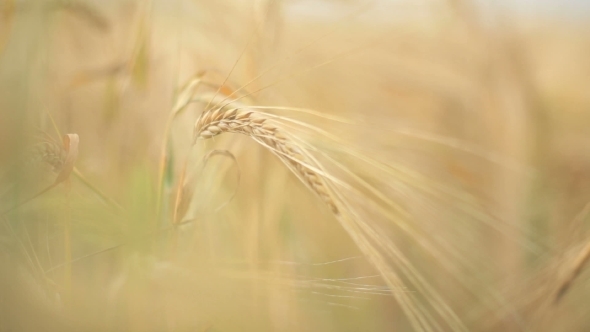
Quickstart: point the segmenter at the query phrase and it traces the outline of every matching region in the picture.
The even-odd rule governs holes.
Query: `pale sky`
[[[483,8],[489,8],[500,7],[508,10],[513,13],[527,17],[556,17],[566,19],[586,20],[590,22],[590,0],[488,0],[473,0],[482,5]],[[335,9],[345,3],[354,3],[354,0],[349,1],[339,0],[290,0],[285,2],[290,5],[292,9],[314,15],[330,14]],[[420,1],[388,0],[373,0],[379,8],[383,9],[384,14],[391,11],[387,9],[398,11],[400,8],[400,3],[413,3],[409,6],[419,6]],[[371,0],[359,0],[355,2],[361,4],[367,2]],[[429,1],[424,1],[421,3],[426,3]]]
[[[520,13],[536,15],[540,14],[544,16],[550,16],[554,15],[563,16],[569,16],[584,17],[590,20],[590,0],[564,0],[560,1],[556,0],[498,0],[494,1],[484,0],[478,0],[479,2],[496,3],[502,4],[504,6],[509,7]]]

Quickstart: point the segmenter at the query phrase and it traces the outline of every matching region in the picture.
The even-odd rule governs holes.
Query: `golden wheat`
[[[569,217],[588,201],[589,160],[583,143],[588,141],[586,83],[587,35],[553,22],[531,22],[530,31],[509,18],[495,22],[495,13],[475,11],[476,1],[450,1],[446,4],[382,7],[383,1],[318,2],[318,8],[277,0],[235,1],[114,1],[51,0],[41,4],[32,1],[0,0],[0,140],[0,294],[0,330],[38,331],[101,330],[152,331],[192,330],[255,331],[344,331],[580,331],[588,328],[587,270],[590,259],[587,206],[573,222]],[[61,131],[82,133],[84,153],[76,170],[78,137]],[[207,151],[191,149],[191,133]],[[179,81],[189,82],[174,92]],[[193,113],[196,101],[204,107]]]
[[[344,229],[371,263],[379,272],[410,321],[414,329],[427,331],[436,327],[437,323],[409,293],[397,291],[406,287],[405,283],[387,260],[392,258],[404,274],[409,278],[412,285],[425,292],[431,299],[433,307],[449,327],[456,331],[466,330],[462,322],[425,280],[416,275],[413,267],[401,254],[394,244],[384,239],[382,234],[363,220],[347,201],[341,193],[330,185],[343,185],[342,181],[323,170],[322,166],[305,147],[305,142],[278,127],[269,114],[254,111],[255,107],[242,106],[223,109],[228,105],[237,105],[234,101],[223,106],[204,111],[195,122],[193,139],[195,143],[199,139],[209,139],[224,133],[236,133],[248,136],[272,152],[313,192],[326,204]]]
[[[336,216],[340,214],[337,202],[319,171],[321,168],[307,152],[290,139],[269,119],[261,113],[249,110],[245,111],[234,108],[227,110],[219,108],[204,112],[196,121],[194,134],[196,139],[208,139],[225,132],[237,133],[249,136],[270,150],[316,194],[317,194]]]

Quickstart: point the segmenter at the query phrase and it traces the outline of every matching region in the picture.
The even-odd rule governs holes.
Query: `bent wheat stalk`
[[[196,121],[194,129],[194,143],[200,139],[205,140],[224,133],[234,133],[246,135],[271,151],[314,193],[323,201],[360,249],[380,273],[416,331],[440,331],[444,330],[427,310],[419,304],[410,292],[402,291],[405,287],[405,283],[389,264],[389,259],[398,262],[399,268],[413,280],[412,284],[430,298],[435,311],[453,331],[467,331],[461,321],[432,288],[422,279],[394,245],[387,240],[378,230],[363,221],[334,186],[348,186],[322,169],[322,166],[296,137],[283,130],[272,117],[246,106],[229,108],[224,107],[204,111]]]

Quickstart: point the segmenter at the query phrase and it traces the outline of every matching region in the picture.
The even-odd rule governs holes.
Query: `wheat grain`
[[[321,168],[307,152],[288,137],[262,113],[234,108],[228,110],[218,109],[203,112],[196,122],[194,134],[196,139],[208,139],[225,132],[237,133],[249,136],[259,143],[268,148],[312,190],[330,209],[337,217],[340,213],[337,201],[320,173]]]

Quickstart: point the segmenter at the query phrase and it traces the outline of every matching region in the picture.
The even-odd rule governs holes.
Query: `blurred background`
[[[429,0],[418,1],[308,0],[0,0],[0,283],[0,331],[590,331],[590,274],[584,269],[590,253],[590,7],[585,1],[521,1]],[[396,258],[386,262],[404,286],[392,289],[335,216],[270,152],[244,135],[226,134],[193,145],[193,127],[211,93],[252,106],[274,106],[267,111],[285,119],[283,129],[302,140],[331,176],[342,183],[340,195],[356,219],[378,231],[381,248],[395,248]],[[400,302],[396,294],[407,294],[411,303]],[[419,317],[417,324],[408,314],[407,306]],[[177,113],[179,100],[188,104]]]

